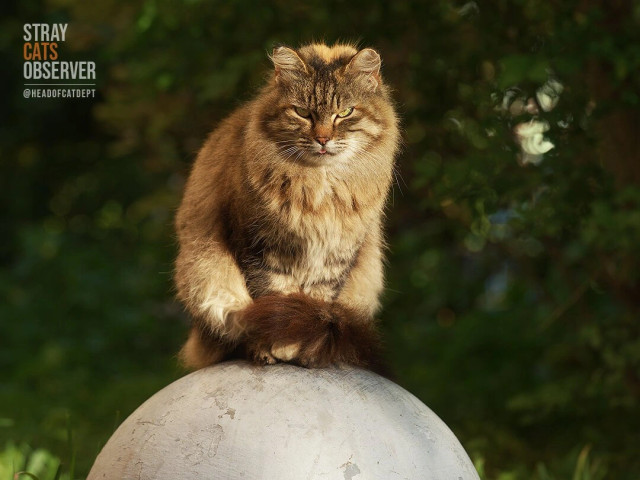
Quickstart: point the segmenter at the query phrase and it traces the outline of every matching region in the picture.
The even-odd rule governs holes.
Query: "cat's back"
[[[245,148],[246,132],[251,119],[252,101],[235,109],[214,128],[208,136],[197,157],[194,167],[200,166],[208,168],[222,168],[238,164],[238,157],[243,154]]]
[[[178,218],[189,215],[191,211],[207,209],[213,212],[216,206],[223,203],[241,188],[243,159],[246,154],[246,133],[251,117],[251,105],[249,103],[236,108],[211,131],[197,155],[186,184],[182,203],[178,212]]]

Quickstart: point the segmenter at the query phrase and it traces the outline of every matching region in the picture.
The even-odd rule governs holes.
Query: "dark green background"
[[[70,421],[77,458],[76,477],[83,477],[116,425],[151,394],[182,374],[173,358],[186,333],[187,318],[172,298],[171,271],[176,246],[171,223],[191,161],[212,125],[258,90],[270,68],[267,55],[275,44],[297,45],[313,40],[354,40],[379,49],[403,121],[404,141],[397,182],[388,209],[389,258],[383,320],[391,363],[401,384],[420,397],[449,424],[488,479],[640,479],[640,261],[640,4],[630,1],[567,1],[499,0],[488,2],[254,1],[100,0],[28,0],[6,5],[0,26],[1,65],[0,250],[0,448],[9,440],[46,448],[70,465],[67,428]],[[60,60],[89,60],[97,62],[98,97],[94,100],[23,99],[22,25],[36,22],[69,22],[68,41],[60,46]],[[512,117],[499,108],[507,87],[519,87],[521,95],[532,96],[552,73],[566,86],[557,109],[540,116],[552,126],[547,135],[556,145],[539,166],[520,166],[512,128],[532,116]]]

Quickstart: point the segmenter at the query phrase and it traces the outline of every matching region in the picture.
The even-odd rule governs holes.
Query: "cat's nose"
[[[319,136],[314,139],[321,145],[324,146],[330,139],[327,137],[321,136]]]

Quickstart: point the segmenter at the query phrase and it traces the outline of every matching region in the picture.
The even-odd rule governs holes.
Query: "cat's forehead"
[[[351,102],[355,94],[354,87],[341,73],[355,53],[351,51],[347,51],[340,54],[334,52],[330,55],[324,50],[305,51],[301,56],[309,68],[309,74],[302,78],[294,90],[297,101],[315,110],[332,109]]]
[[[355,93],[350,85],[331,71],[316,71],[307,78],[299,83],[292,91],[294,97],[295,103],[302,105],[318,112],[326,111],[329,112],[347,104],[351,105],[355,97]]]

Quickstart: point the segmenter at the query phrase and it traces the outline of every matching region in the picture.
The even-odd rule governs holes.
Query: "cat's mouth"
[[[335,159],[339,152],[336,152],[335,149],[330,148],[324,147],[314,148],[307,150],[306,154],[301,158],[302,162],[312,166],[325,166],[334,163]]]
[[[315,151],[317,152],[314,152],[318,155],[325,155],[332,156],[336,154],[335,152],[330,151],[325,148],[321,148]]]

